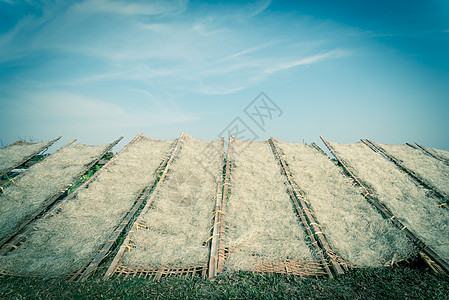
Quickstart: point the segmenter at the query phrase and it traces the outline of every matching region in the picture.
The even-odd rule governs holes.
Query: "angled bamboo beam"
[[[417,147],[412,144],[407,142],[406,144],[405,142],[406,145],[414,149],[419,149]]]
[[[275,157],[278,161],[281,167],[282,172],[286,177],[286,184],[296,210],[312,242],[312,244],[320,255],[320,259],[322,260],[326,272],[330,278],[333,278],[332,272],[329,270],[328,263],[329,263],[336,275],[340,275],[344,274],[344,270],[336,258],[335,252],[330,247],[318,223],[306,202],[304,193],[297,187],[294,181],[285,161],[281,155],[281,152],[274,142],[272,137],[268,141]]]
[[[159,180],[158,181],[156,177],[155,183],[152,194],[148,199],[146,203],[139,216],[145,214],[148,210],[152,204],[157,193],[154,192],[161,186],[173,161],[177,155],[180,149],[180,147],[184,139],[184,132],[182,132],[176,143],[175,147],[171,153]],[[114,273],[118,265],[121,260],[127,249],[127,245],[130,243],[131,237],[132,232],[137,230],[137,223],[135,222],[130,230],[129,230],[125,239],[122,243],[119,249],[104,276],[103,275],[103,280],[108,280]],[[86,277],[82,275],[78,281],[84,281]],[[91,270],[87,271],[91,273]]]
[[[221,146],[222,150],[221,157],[222,164],[221,164],[219,169],[217,189],[215,206],[213,214],[214,214],[214,220],[210,253],[208,273],[209,278],[213,278],[217,275],[218,265],[218,254],[219,232],[219,225],[221,221],[222,197],[223,178],[224,160],[224,138],[221,138]]]
[[[226,259],[225,254],[225,249],[223,248],[224,242],[225,222],[223,217],[226,213],[228,195],[230,190],[230,183],[231,163],[231,159],[232,145],[236,140],[230,135],[228,142],[226,157],[225,173],[225,177],[223,185],[223,191],[221,207],[221,213],[219,229],[218,252],[217,273],[223,272],[225,259]]]
[[[40,148],[32,154],[24,158],[23,158],[21,162],[14,165],[14,166],[2,171],[0,174],[0,178],[5,174],[6,174],[10,171],[20,166],[28,161],[33,157],[43,151],[50,147],[52,145],[59,140],[62,136],[59,136],[59,137],[49,142]],[[14,142],[14,143],[3,148],[2,149],[8,148],[10,146],[14,146],[12,145],[18,144],[18,142]]]
[[[323,150],[314,142],[312,142],[311,147],[315,149],[320,153],[326,156],[328,155],[323,151],[325,150]]]
[[[72,198],[74,194],[70,194],[68,197],[62,198],[68,191],[79,179],[87,171],[93,166],[111,149],[124,137],[120,137],[109,145],[104,151],[87,165],[85,167],[74,179],[71,184],[67,185],[59,191],[51,196],[44,202],[42,206],[30,215],[22,222],[11,231],[12,232],[0,240],[0,255],[8,252],[14,249],[19,243],[23,241],[26,235],[32,231],[32,227],[29,226],[33,221],[43,214],[46,210],[52,211],[52,207],[58,202],[65,201]],[[85,186],[95,178],[98,174],[105,166],[97,172],[82,185],[75,190],[76,191]],[[58,151],[71,145],[75,140],[72,141],[60,149]]]
[[[433,192],[436,197],[434,197],[439,203],[443,207],[449,209],[448,203],[449,199],[448,195],[435,186],[430,182],[422,177],[418,174],[412,170],[403,165],[401,161],[394,156],[388,153],[383,147],[372,141],[367,139],[360,139],[363,143],[371,148],[375,148],[381,155],[393,163],[412,178],[416,182],[420,185]]]
[[[366,193],[370,193],[369,189],[363,184],[360,181],[353,173],[349,168],[347,164],[343,162],[343,160],[336,154],[334,150],[322,136],[320,136],[320,138],[324,143],[326,146],[330,151],[335,158],[336,158],[339,163],[346,171],[349,175],[355,182],[358,186],[362,187]]]
[[[418,237],[413,233],[401,222],[396,217],[391,211],[372,194],[369,190],[353,173],[350,169],[347,163],[338,155],[337,155],[332,146],[321,136],[320,137],[326,146],[339,162],[342,167],[346,170],[349,177],[353,179],[356,184],[363,189],[362,194],[369,203],[376,208],[379,213],[386,219],[390,220],[394,226],[403,231],[406,235],[415,245],[420,252],[420,256],[423,257],[427,256],[431,260],[424,260],[427,264],[431,264],[436,263],[438,267],[442,269],[444,273],[449,275],[449,264],[445,261],[428,246],[422,239]]]
[[[415,142],[416,145],[423,151],[427,154],[440,161],[444,163],[449,166],[449,160],[439,155],[433,151]]]

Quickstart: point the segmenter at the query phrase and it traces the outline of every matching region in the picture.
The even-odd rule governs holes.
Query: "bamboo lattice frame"
[[[144,268],[146,267],[129,267],[121,265],[117,266],[115,273],[116,276],[124,277],[125,279],[129,277],[133,277],[158,280],[165,277],[173,277],[191,278],[200,276],[201,277],[206,277],[208,270],[208,264],[198,264],[200,265],[184,266],[161,266],[156,268],[152,267]]]
[[[230,186],[231,160],[231,154],[232,144],[236,141],[231,135],[228,140],[228,144],[226,156],[225,171],[225,176],[223,184],[223,191],[222,196],[221,207],[220,212],[216,215],[218,215],[221,222],[218,228],[218,233],[217,254],[218,258],[217,265],[217,273],[223,272],[224,267],[224,263],[227,258],[228,254],[228,250],[225,246],[224,236],[226,231],[225,221],[225,217],[227,206],[227,201],[231,187]]]
[[[223,199],[223,178],[224,158],[225,154],[224,149],[224,137],[221,140],[221,146],[222,150],[221,157],[221,161],[222,163],[219,169],[217,190],[215,206],[213,213],[214,221],[212,228],[213,228],[211,244],[210,249],[210,254],[208,268],[208,272],[209,278],[213,278],[218,274],[219,252],[219,247],[220,227],[222,219]]]

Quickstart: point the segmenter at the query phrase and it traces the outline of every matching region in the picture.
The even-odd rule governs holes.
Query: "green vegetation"
[[[99,170],[100,170],[101,166],[97,164],[96,164],[90,168],[76,183],[76,184],[71,187],[68,191],[67,194],[73,193],[72,192],[86,181]],[[107,152],[102,158],[102,160],[109,160],[114,156],[113,152]]]
[[[207,298],[220,299],[285,299],[289,298],[308,299],[336,299],[445,299],[449,299],[449,278],[434,274],[427,270],[415,265],[380,269],[363,269],[353,270],[335,279],[319,278],[301,278],[279,275],[256,275],[248,273],[240,273],[221,275],[213,281],[200,278],[187,279],[177,278],[165,278],[158,281],[143,279],[131,278],[127,279],[117,278],[107,281],[102,281],[100,274],[83,283],[73,282],[68,282],[59,279],[45,280],[30,278],[0,277],[0,299],[39,299],[74,298],[79,299],[122,298],[133,299],[144,298],[177,299]]]
[[[86,181],[101,168],[98,164],[97,164],[92,167],[77,181],[75,185],[74,185],[68,190],[67,194],[73,193],[72,192]]]
[[[42,161],[43,160],[49,156],[51,155],[48,153],[45,154],[39,154],[32,157],[29,161],[36,162]]]
[[[114,153],[110,151],[106,153],[102,158],[102,160],[108,160],[112,159],[112,158],[114,155]]]

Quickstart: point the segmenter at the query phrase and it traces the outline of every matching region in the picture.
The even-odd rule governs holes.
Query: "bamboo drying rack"
[[[362,188],[362,194],[369,203],[376,208],[379,213],[386,219],[390,220],[395,227],[404,232],[409,239],[414,243],[420,253],[420,256],[431,269],[436,270],[440,273],[447,274],[449,275],[449,264],[438,255],[420,238],[413,233],[400,221],[394,215],[384,204],[380,202],[359,178],[351,170],[348,163],[343,160],[335,151],[331,145],[320,135],[321,139],[340,164],[346,171],[349,177],[351,177],[358,186]]]
[[[88,171],[92,167],[124,137],[120,137],[105,148],[100,155],[99,155],[90,162],[84,166],[83,170],[80,172],[73,178],[72,183],[68,184],[60,190],[47,198],[39,208],[29,215],[18,225],[12,229],[10,233],[0,240],[0,255],[1,255],[17,247],[22,242],[26,235],[25,232],[31,232],[25,228],[36,219],[43,215],[45,211],[50,210],[55,204],[64,200],[63,197],[67,195],[68,190],[78,181],[80,177]],[[57,151],[55,153],[69,146],[77,140],[73,140]],[[38,164],[45,164],[46,160],[44,160]],[[95,176],[95,173],[91,178]],[[21,176],[23,173],[18,176]]]
[[[393,155],[388,152],[388,151],[378,144],[370,140],[366,139],[361,139],[362,142],[376,152],[380,154],[388,160],[392,162],[400,169],[407,174],[418,184],[431,191],[433,195],[432,196],[439,202],[439,206],[444,208],[449,209],[448,203],[449,199],[448,195],[435,186],[430,182],[422,177],[411,169],[406,167],[400,160]]]
[[[171,146],[167,156],[160,164],[154,173],[154,180],[144,187],[140,191],[136,196],[133,207],[128,212],[122,221],[114,230],[108,239],[108,240],[102,247],[97,254],[88,265],[77,272],[71,277],[71,280],[76,280],[82,282],[94,273],[100,264],[111,252],[119,237],[126,229],[142,205],[145,205],[141,213],[144,213],[144,211],[152,201],[154,194],[148,199],[151,193],[163,179],[166,174],[168,167],[179,148],[180,141],[183,139],[184,133],[182,132],[179,138],[175,140]],[[156,140],[143,136],[140,134],[135,142],[142,140],[155,141],[157,142],[161,140]],[[132,228],[135,228],[136,224],[132,224]],[[164,174],[160,175],[161,171]],[[121,248],[119,250],[120,253]]]
[[[219,208],[221,205],[222,189],[223,164],[220,163],[216,194],[215,207],[213,213],[214,224],[212,233],[210,238],[211,242],[209,257],[207,262],[190,265],[133,267],[122,265],[121,261],[124,255],[129,249],[129,244],[132,239],[133,233],[140,228],[138,220],[134,223],[132,228],[127,235],[119,250],[115,256],[103,278],[105,281],[115,275],[127,278],[129,276],[141,278],[153,279],[157,280],[161,278],[170,276],[183,277],[193,277],[197,276],[206,277],[209,273],[209,277],[215,276],[216,272],[217,259],[218,255],[217,253],[218,235],[215,231],[218,230],[219,218],[220,213]],[[184,135],[179,139],[180,143],[175,148],[165,168],[160,180],[153,190],[159,189],[163,185],[167,173],[170,169],[170,166],[177,157],[178,152],[181,147],[184,140],[190,139],[198,141],[203,141],[194,138],[189,135]],[[141,217],[149,210],[157,193],[153,193],[140,214]],[[222,152],[221,155],[221,161],[224,161],[224,141],[222,138],[221,143]]]
[[[283,260],[275,260],[257,265],[251,271],[255,273],[274,274],[283,274],[303,277],[320,276],[333,276],[323,256],[323,259],[319,261],[298,261],[289,259]],[[231,136],[229,139],[225,169],[225,175],[222,206],[221,211],[222,216],[219,231],[218,266],[217,270],[219,274],[224,271],[225,260],[234,252],[240,252],[236,249],[228,249],[225,245],[226,226],[225,225],[224,217],[226,213],[226,204],[231,190],[230,175],[232,172],[232,145],[237,142],[239,143],[256,144],[269,144],[269,141],[257,142],[251,142],[239,140]],[[291,187],[287,186],[287,193],[292,197]],[[322,255],[322,251],[318,250],[318,255]],[[312,232],[310,232],[311,239],[314,239]],[[256,256],[256,254],[251,254]]]
[[[347,265],[341,257],[337,255],[335,251],[330,247],[328,242],[318,221],[314,216],[313,211],[307,203],[306,197],[294,180],[285,160],[282,151],[276,146],[274,138],[270,138],[269,141],[271,147],[274,155],[279,162],[282,172],[286,177],[286,184],[287,186],[296,210],[306,231],[322,261],[325,266],[331,265],[333,271],[336,275],[340,275],[344,274],[344,269],[347,269]],[[333,277],[328,266],[326,269],[326,271],[331,279]]]
[[[6,169],[1,172],[0,173],[0,178],[5,174],[6,174],[13,169],[14,169],[20,166],[25,163],[33,157],[48,148],[60,139],[63,136],[59,136],[59,137],[51,141],[44,145],[36,151],[33,153],[29,155],[24,157],[20,162],[11,167]],[[7,146],[1,149],[5,149],[11,146],[18,145],[24,145],[24,144],[28,145],[33,143],[29,143],[20,141],[17,141]]]

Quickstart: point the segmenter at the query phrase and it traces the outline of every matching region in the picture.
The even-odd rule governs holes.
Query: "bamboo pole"
[[[412,144],[407,142],[406,144],[405,142],[406,145],[414,149],[419,149],[417,147]]]
[[[426,255],[437,264],[445,273],[449,275],[449,264],[445,261],[428,246],[422,239],[418,237],[413,233],[401,222],[394,215],[389,209],[374,196],[371,193],[366,187],[351,171],[346,162],[341,159],[339,155],[336,154],[332,146],[321,136],[320,137],[326,146],[331,152],[339,162],[356,184],[364,190],[362,194],[369,203],[376,208],[379,213],[386,219],[390,220],[393,225],[405,233],[411,241],[415,244],[419,251]],[[422,256],[420,252],[421,258]]]
[[[227,200],[230,188],[231,159],[232,145],[235,141],[235,140],[231,135],[228,140],[228,144],[226,156],[225,177],[223,187],[223,191],[221,207],[221,212],[222,216],[220,219],[221,222],[219,226],[219,235],[220,233],[217,249],[218,247],[218,256],[217,269],[217,273],[223,272],[225,259],[224,254],[225,249],[224,248],[224,241],[225,225],[224,216],[226,213],[227,204]]]
[[[330,247],[322,231],[305,200],[305,195],[296,185],[289,170],[285,161],[281,156],[281,152],[270,137],[269,142],[272,149],[273,153],[279,162],[283,172],[287,178],[287,184],[293,195],[293,199],[292,199],[296,209],[300,216],[304,226],[311,237],[316,237],[317,243],[313,245],[318,246],[320,253],[324,253],[332,268],[336,275],[340,275],[344,274],[344,270],[336,259],[335,252]],[[333,277],[331,272],[328,272],[329,278]],[[327,263],[323,256],[325,267]]]
[[[311,146],[314,148],[320,153],[326,156],[328,155],[323,151],[325,150],[323,150],[314,142],[312,142]]]
[[[217,189],[215,206],[213,214],[214,214],[214,218],[213,231],[211,236],[212,238],[210,250],[209,268],[208,272],[209,278],[213,278],[217,275],[218,263],[218,252],[219,230],[219,225],[221,220],[220,215],[221,210],[222,206],[222,189],[224,161],[224,138],[222,138],[221,141],[222,152],[221,157],[222,164],[220,165],[218,177],[219,183],[218,181]]]
[[[177,155],[179,151],[181,145],[184,138],[184,133],[183,131],[178,139],[175,147],[171,154],[169,159],[164,169],[160,179],[156,184],[150,197],[147,201],[139,216],[144,215],[148,210],[153,202],[154,198],[155,198],[157,193],[153,192],[161,186],[164,180],[172,162]],[[114,273],[118,265],[121,260],[127,249],[128,244],[130,243],[132,232],[137,230],[137,226],[136,222],[135,222],[126,237],[115,256],[104,276],[103,275],[103,280],[108,280]],[[86,279],[82,278],[78,281]]]

